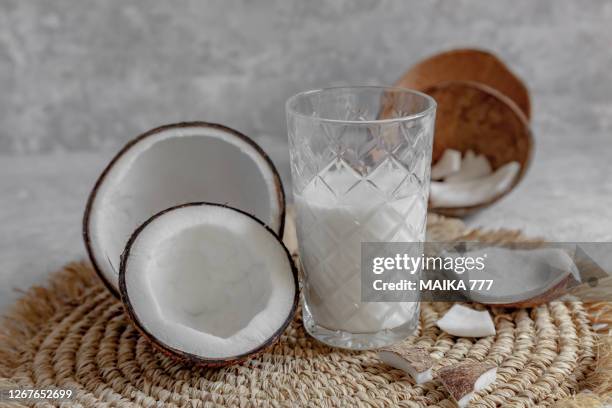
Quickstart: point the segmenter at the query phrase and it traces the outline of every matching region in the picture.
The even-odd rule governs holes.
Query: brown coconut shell
[[[395,86],[414,89],[423,91],[442,82],[455,81],[472,81],[484,84],[500,92],[510,98],[524,114],[528,120],[531,115],[531,106],[529,92],[522,80],[517,76],[495,55],[486,51],[475,49],[456,49],[434,55],[420,62],[409,69],[397,82]]]
[[[193,202],[174,206],[159,212],[151,217],[136,229],[129,239],[125,249],[121,256],[119,279],[119,292],[123,306],[129,321],[146,340],[157,350],[175,360],[205,367],[221,367],[240,363],[265,352],[277,343],[281,336],[292,321],[297,310],[299,298],[299,279],[297,267],[289,251],[278,234],[253,215],[238,209],[222,204],[207,202]],[[126,276],[127,264],[133,244],[140,233],[153,221],[167,213],[181,208],[205,205],[227,208],[247,216],[254,220],[265,228],[272,236],[276,238],[284,250],[289,261],[295,285],[294,298],[287,317],[282,325],[264,342],[252,350],[239,355],[222,358],[209,358],[192,354],[172,347],[157,339],[141,322],[133,306],[127,289]]]
[[[482,84],[466,81],[451,81],[432,86],[424,90],[438,102],[432,158],[434,164],[446,149],[454,149],[463,152],[470,150],[486,156],[494,170],[509,162],[515,161],[520,164],[520,171],[509,189],[486,202],[474,206],[446,208],[431,208],[432,211],[448,216],[464,216],[490,205],[498,200],[514,188],[524,176],[531,161],[533,146],[533,139],[527,119],[513,101],[494,89]]]
[[[479,377],[491,369],[495,368],[495,365],[491,363],[473,362],[461,362],[441,368],[438,372],[438,378],[442,383],[452,397],[457,401],[469,393],[474,391],[474,386]]]

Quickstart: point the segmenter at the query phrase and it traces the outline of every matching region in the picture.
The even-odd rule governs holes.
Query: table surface
[[[60,153],[30,156],[0,157],[0,253],[0,313],[18,297],[17,289],[26,289],[34,284],[44,283],[48,274],[70,261],[86,258],[81,238],[81,219],[86,197],[98,174],[112,155],[112,152],[82,153]],[[580,133],[580,124],[565,127],[564,131],[535,139],[537,146],[533,163],[525,179],[512,193],[497,204],[467,219],[468,225],[496,228],[522,229],[525,233],[557,241],[587,242],[594,241],[612,241],[612,164],[612,138],[605,130]],[[264,143],[274,158],[284,157],[286,146],[277,145],[264,138]],[[287,175],[286,161],[278,160],[281,172]]]

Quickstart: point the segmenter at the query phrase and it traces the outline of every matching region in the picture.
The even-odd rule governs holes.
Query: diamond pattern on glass
[[[393,197],[393,193],[398,189],[404,180],[409,177],[409,172],[403,165],[391,156],[385,158],[381,164],[368,175],[368,180],[379,189],[381,193],[388,197]]]
[[[341,197],[352,188],[355,184],[359,182],[361,178],[360,173],[344,160],[341,158],[331,162],[328,166],[324,168],[318,176],[332,192],[334,192],[337,197]]]
[[[365,332],[394,327],[402,323],[401,312],[408,309],[401,303],[361,303],[361,242],[420,241],[424,240],[432,141],[433,114],[413,120],[371,124],[348,124],[311,121],[316,125],[289,127],[292,152],[292,168],[294,195],[298,215],[297,223],[301,257],[307,281],[305,293],[308,309],[317,323],[325,327],[353,332]],[[372,116],[371,112],[348,109],[354,101],[347,101],[346,119],[357,120],[360,115]]]

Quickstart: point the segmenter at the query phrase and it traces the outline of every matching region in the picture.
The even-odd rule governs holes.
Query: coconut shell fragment
[[[436,322],[436,325],[445,332],[452,335],[462,337],[483,337],[495,335],[496,331],[494,323],[488,311],[478,311],[459,304],[455,304],[447,311],[443,317]]]
[[[414,380],[416,384],[422,384],[432,379],[432,368],[434,363],[433,359],[425,348],[414,346],[397,344],[379,349],[377,353],[380,359],[385,363],[401,370],[409,374]]]
[[[458,406],[462,408],[468,405],[473,398],[475,393],[483,389],[495,381],[496,377],[496,366],[490,363],[472,362],[461,362],[441,369],[437,372],[437,376],[453,399],[457,402]]]

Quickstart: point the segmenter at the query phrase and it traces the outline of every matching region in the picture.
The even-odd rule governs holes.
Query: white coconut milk
[[[394,328],[417,320],[418,304],[414,302],[361,302],[361,242],[420,242],[424,240],[424,228],[418,228],[426,221],[426,199],[414,194],[390,200],[366,182],[346,184],[334,180],[324,183],[317,177],[299,193],[294,195],[297,208],[297,224],[301,257],[306,276],[305,295],[308,309],[317,324],[331,330],[340,330],[352,333],[371,333]],[[328,187],[333,182],[335,186],[336,194],[332,193]]]

